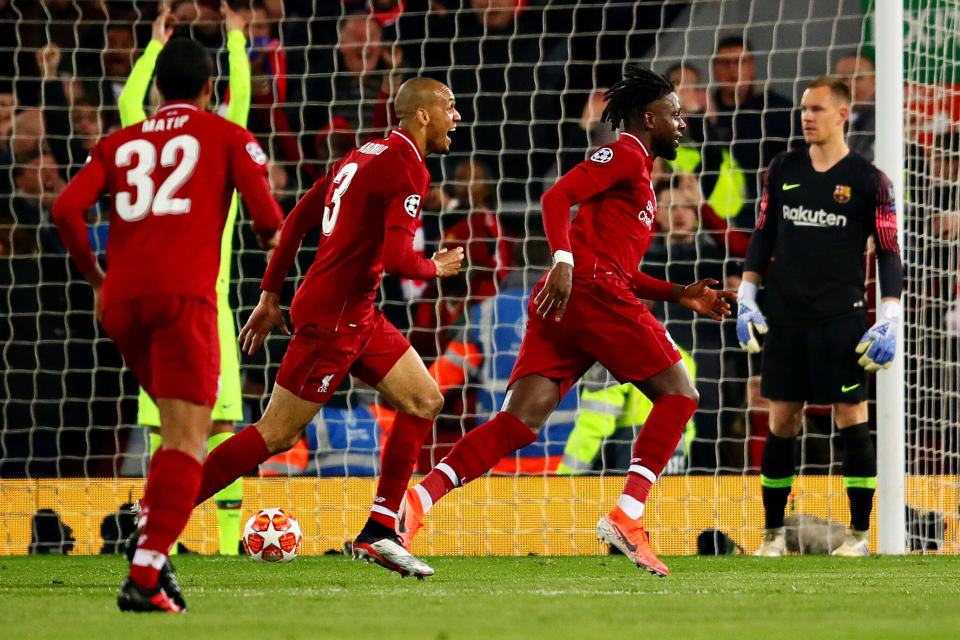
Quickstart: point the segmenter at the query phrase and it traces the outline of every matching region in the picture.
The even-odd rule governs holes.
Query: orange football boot
[[[630,519],[619,506],[615,506],[611,512],[597,523],[597,536],[599,540],[615,547],[634,562],[639,567],[658,577],[664,577],[670,573],[669,568],[655,556],[650,545],[649,537],[642,524],[642,518],[635,520]]]
[[[407,489],[399,507],[396,522],[396,532],[404,548],[410,550],[413,539],[423,525],[424,512],[420,498],[415,489],[412,487]]]

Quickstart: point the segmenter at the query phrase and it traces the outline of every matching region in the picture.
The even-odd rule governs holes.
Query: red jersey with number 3
[[[110,226],[106,252],[107,272],[103,287],[103,306],[130,299],[161,294],[187,295],[215,302],[215,284],[220,262],[221,238],[233,189],[240,188],[259,236],[271,237],[282,222],[282,214],[267,184],[267,157],[249,131],[190,104],[174,101],[161,107],[155,116],[110,135],[92,150],[87,163],[55,202],[53,215],[66,245],[83,274],[92,269],[96,261],[88,241],[83,214],[104,193],[111,195]]]
[[[313,263],[295,295],[291,308],[291,318],[296,328],[312,325],[334,329],[371,322],[376,294],[384,270],[403,277],[424,279],[436,276],[435,263],[413,250],[413,243],[422,203],[430,184],[430,176],[419,148],[409,134],[395,128],[388,137],[372,141],[352,150],[332,167],[297,204],[284,223],[280,242],[265,273],[261,287],[265,291],[279,293],[304,235],[311,227],[320,226],[322,232]]]

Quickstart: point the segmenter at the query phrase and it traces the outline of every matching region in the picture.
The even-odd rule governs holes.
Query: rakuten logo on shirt
[[[822,228],[831,227],[846,227],[847,223],[847,216],[833,213],[820,209],[813,211],[802,206],[791,208],[785,205],[782,207],[783,213],[783,218],[792,222],[796,226],[818,227]]]

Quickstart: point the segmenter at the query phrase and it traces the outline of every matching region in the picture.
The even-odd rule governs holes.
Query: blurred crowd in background
[[[396,123],[391,100],[402,80],[417,74],[435,77],[452,87],[462,118],[448,156],[428,160],[435,183],[426,202],[417,244],[428,256],[439,247],[464,246],[468,270],[441,284],[385,278],[380,296],[386,313],[425,358],[449,398],[423,471],[462,433],[487,418],[477,392],[496,384],[497,368],[479,319],[493,305],[496,324],[522,327],[522,312],[495,311],[502,291],[528,291],[551,263],[539,216],[539,196],[562,174],[617,135],[601,118],[605,89],[618,79],[625,60],[650,64],[675,82],[688,127],[677,161],[655,165],[658,232],[642,267],[648,274],[683,284],[710,277],[735,290],[754,219],[761,173],[772,158],[800,138],[797,96],[780,95],[755,77],[766,59],[741,33],[717,33],[711,57],[654,58],[657,34],[682,12],[687,2],[603,2],[551,3],[541,0],[393,0],[238,0],[230,5],[244,13],[252,77],[252,107],[248,125],[270,157],[270,183],[285,212],[337,158],[357,144],[382,136]],[[116,103],[133,64],[149,40],[157,2],[44,0],[27,4],[0,0],[0,195],[0,292],[2,359],[0,363],[0,476],[115,475],[136,419],[135,387],[112,345],[93,323],[91,292],[70,263],[49,218],[52,203],[100,139],[120,127]],[[751,363],[738,346],[732,323],[701,319],[676,304],[653,307],[689,360],[702,399],[680,470],[703,473],[756,471],[766,429],[764,407]],[[956,284],[960,134],[949,128],[926,140],[907,122],[909,215],[925,217],[904,246],[907,263],[919,256],[928,267],[909,320],[944,330],[957,330]],[[847,80],[853,96],[848,139],[852,150],[874,159],[874,64],[864,51],[832,51],[830,69]],[[223,20],[217,0],[172,0],[174,32],[203,42],[217,62],[216,105],[226,103],[228,70]],[[231,303],[241,324],[257,300],[264,262],[245,221],[237,227]],[[263,353],[242,359],[245,401],[251,421],[257,418],[287,342],[278,335]],[[812,408],[808,428],[822,436],[822,447],[808,449],[809,473],[830,471],[830,418]],[[102,253],[109,232],[108,201],[89,211],[90,236]],[[370,391],[348,381],[333,403],[344,409],[375,403]],[[577,472],[617,468],[600,444],[591,460],[554,460]],[[936,386],[938,379],[919,357],[909,362],[913,383]],[[318,238],[307,235],[294,276],[305,273]],[[591,372],[584,393],[616,385],[601,372]],[[620,422],[602,440],[630,439],[636,426]],[[285,295],[288,302],[296,283],[291,277]],[[924,358],[951,357],[929,349]],[[148,113],[160,100],[152,91]]]

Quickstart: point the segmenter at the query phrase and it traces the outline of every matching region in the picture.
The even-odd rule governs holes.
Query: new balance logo
[[[827,228],[828,227],[847,227],[847,216],[833,213],[820,209],[814,211],[801,206],[792,208],[785,205],[782,208],[782,215],[785,220],[790,220],[794,225],[799,226]]]
[[[318,393],[325,393],[328,391],[330,383],[335,374],[328,374],[322,378],[322,383],[318,389]]]
[[[788,191],[797,188],[801,186],[800,183],[784,183],[782,187],[783,192],[784,191]]]

